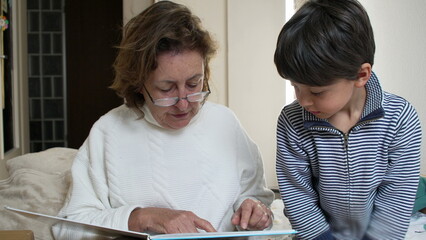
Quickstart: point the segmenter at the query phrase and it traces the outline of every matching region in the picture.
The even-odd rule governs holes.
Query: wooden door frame
[[[6,160],[29,152],[29,131],[28,96],[28,75],[27,52],[27,8],[26,1],[12,1],[12,7],[11,7],[13,19],[10,23],[12,31],[12,42],[13,46],[12,53],[13,56],[12,61],[12,79],[13,83],[12,88],[13,107],[12,111],[14,122],[13,129],[14,143],[14,148],[4,153],[3,138],[3,118],[2,111],[0,111],[0,137],[1,141],[0,148],[0,179],[8,176],[5,166]]]

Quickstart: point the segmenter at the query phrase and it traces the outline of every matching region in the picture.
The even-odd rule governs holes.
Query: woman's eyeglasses
[[[185,97],[181,98],[177,97],[165,98],[153,99],[146,87],[143,85],[144,88],[153,104],[157,106],[163,107],[167,107],[172,106],[176,104],[181,100],[186,100],[189,102],[201,102],[205,100],[206,98],[211,92],[208,83],[207,85],[208,91],[203,91],[195,93],[189,94]]]

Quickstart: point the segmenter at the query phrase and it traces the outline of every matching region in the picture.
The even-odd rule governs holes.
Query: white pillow
[[[20,156],[10,159],[6,163],[6,167],[10,175],[18,169],[27,168],[36,170],[47,173],[62,173],[69,170],[75,157],[77,150],[69,148],[51,148],[44,151],[39,152],[35,153],[31,153]]]
[[[273,212],[274,216],[273,226],[271,230],[287,230],[292,229],[292,227],[287,217],[283,214],[284,206],[283,201],[280,199],[275,199],[271,205],[271,211]]]
[[[70,169],[77,150],[64,148],[55,148],[37,153],[31,153],[8,160],[6,164],[9,171],[10,177],[0,181],[0,230],[32,230],[36,239],[53,239],[51,232],[51,226],[39,220],[5,210],[3,206],[8,206],[37,212],[50,215],[56,215],[63,206],[71,180],[71,174]]]

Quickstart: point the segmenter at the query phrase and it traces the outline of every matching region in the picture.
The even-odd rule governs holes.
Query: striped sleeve
[[[388,152],[388,169],[386,175],[379,187],[376,198],[374,202],[374,209],[369,227],[366,234],[373,239],[403,239],[408,227],[419,179],[420,161],[421,133],[420,121],[414,108],[407,101],[392,102],[393,109],[387,109],[389,115],[398,115],[395,123],[387,123],[396,125],[394,134],[394,138],[390,142]]]
[[[278,119],[277,134],[277,148],[276,171],[281,194],[285,207],[285,214],[289,219],[293,228],[298,231],[298,239],[312,239],[329,230],[329,226],[321,209],[318,203],[318,195],[312,184],[312,178],[310,161],[301,144],[304,137],[308,132],[300,132],[294,129],[303,129],[302,122],[298,123],[292,121],[301,112],[297,111],[290,112],[288,115],[284,113],[286,109],[285,108]],[[300,124],[295,127],[294,124]]]

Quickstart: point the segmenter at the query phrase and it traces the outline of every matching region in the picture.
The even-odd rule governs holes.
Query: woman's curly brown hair
[[[199,52],[204,59],[204,82],[203,91],[207,91],[207,86],[210,75],[209,61],[216,52],[216,46],[209,33],[202,28],[200,19],[196,16],[192,14],[188,8],[182,5],[167,1],[161,1],[154,4],[129,21],[124,28],[122,41],[118,47],[118,54],[113,65],[115,72],[115,76],[114,81],[110,88],[116,91],[119,96],[125,99],[125,104],[129,107],[134,107],[139,108],[144,104],[145,100],[140,90],[144,83],[158,66],[157,59],[158,55],[165,52],[181,52],[185,50],[194,50]]]

